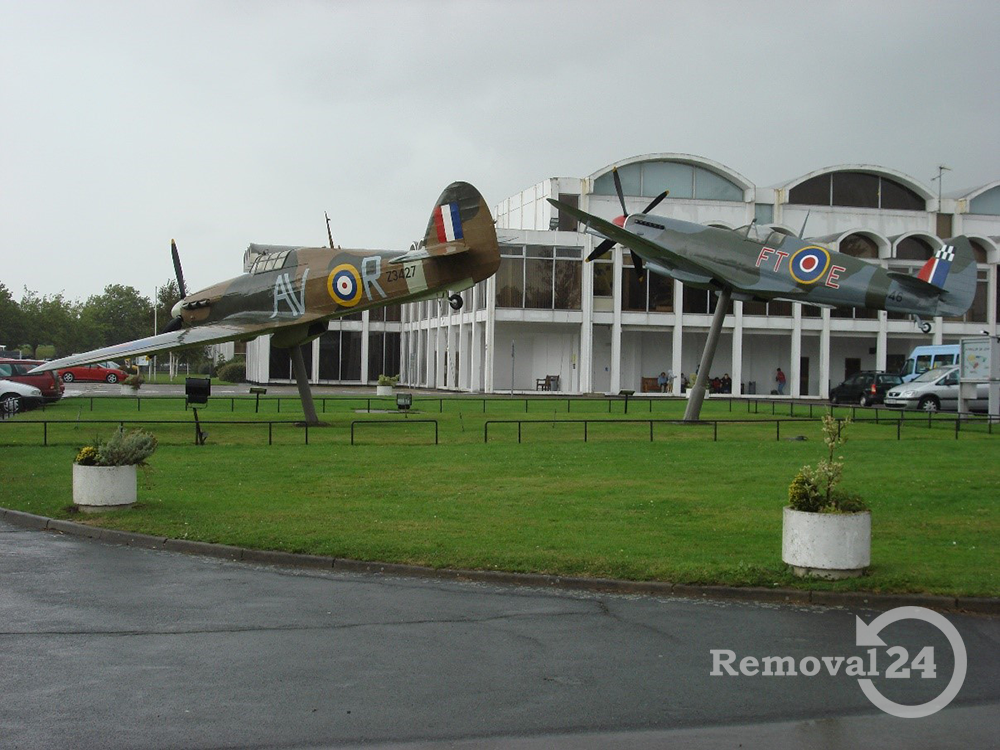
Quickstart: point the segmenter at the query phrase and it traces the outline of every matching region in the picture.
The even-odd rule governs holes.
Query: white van
[[[908,383],[894,387],[886,393],[884,404],[890,407],[918,409],[931,412],[942,411],[957,411],[959,390],[959,367],[952,366],[931,369],[921,374]],[[982,412],[988,411],[988,383],[979,383],[976,398],[968,402],[969,411]]]
[[[931,369],[941,367],[948,367],[960,363],[960,345],[955,344],[947,345],[931,345],[915,347],[909,356],[899,374],[904,383],[908,382]]]

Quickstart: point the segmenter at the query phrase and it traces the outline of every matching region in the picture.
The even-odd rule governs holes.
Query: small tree
[[[819,461],[815,469],[808,465],[802,467],[789,486],[789,503],[793,509],[806,512],[838,512],[849,513],[867,510],[867,506],[857,493],[848,493],[839,488],[843,473],[843,456],[835,456],[836,450],[846,442],[846,429],[851,420],[838,421],[828,414],[823,417],[822,428],[825,443],[828,449],[827,459]]]

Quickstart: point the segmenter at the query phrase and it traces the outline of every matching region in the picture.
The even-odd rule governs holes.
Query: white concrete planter
[[[795,575],[836,579],[860,576],[870,563],[871,537],[871,511],[856,513],[817,513],[798,511],[786,506],[783,517],[782,560],[791,566]]]
[[[135,503],[137,495],[137,467],[133,465],[108,467],[102,466],[87,466],[73,464],[73,500],[80,510],[86,512],[97,512],[129,507]]]
[[[137,396],[140,388],[128,385],[122,384],[120,386],[120,391],[121,395],[126,396]]]
[[[389,385],[377,385],[376,390],[377,396],[393,396],[393,386]]]

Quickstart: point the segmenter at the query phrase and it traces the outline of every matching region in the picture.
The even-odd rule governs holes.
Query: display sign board
[[[991,337],[961,339],[961,360],[960,379],[964,382],[988,382],[992,376],[992,366]]]

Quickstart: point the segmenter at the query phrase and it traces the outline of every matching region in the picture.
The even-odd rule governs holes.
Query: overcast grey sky
[[[1000,180],[1000,4],[994,0],[791,2],[709,0],[660,2],[451,2],[423,0],[404,2],[32,2],[0,0],[0,214],[1,280],[18,299],[24,289],[82,300],[111,283],[132,285],[148,296],[172,275],[169,240],[177,239],[190,289],[240,274],[243,251],[250,242],[325,245],[324,210],[330,213],[335,242],[345,247],[403,249],[422,233],[434,201],[448,182],[460,179],[476,184],[491,205],[549,176],[586,176],[613,161],[649,152],[688,152],[723,163],[759,185],[771,185],[835,163],[872,163],[896,169],[930,185],[939,163],[947,164],[945,192]]]

